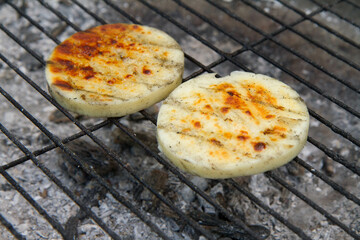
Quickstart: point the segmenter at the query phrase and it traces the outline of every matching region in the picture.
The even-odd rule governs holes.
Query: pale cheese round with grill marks
[[[74,34],[56,47],[48,59],[46,69],[46,76],[50,92],[57,102],[67,109],[84,115],[98,117],[117,117],[136,112],[164,99],[171,91],[181,83],[184,66],[184,55],[178,43],[166,33],[157,29],[145,26],[118,23],[99,26]]]
[[[160,150],[178,167],[193,174],[207,178],[228,178],[255,174],[271,170],[287,163],[299,153],[306,143],[309,126],[309,115],[305,103],[295,91],[284,83],[264,75],[237,71],[226,77],[216,79],[215,74],[205,74],[181,84],[166,99],[160,109],[157,122],[157,136]]]

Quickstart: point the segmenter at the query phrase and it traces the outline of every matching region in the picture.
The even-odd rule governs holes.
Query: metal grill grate
[[[55,238],[74,239],[74,231],[68,223],[76,208],[91,220],[91,227],[99,229],[98,238],[131,239],[121,229],[130,228],[132,223],[112,224],[109,215],[115,214],[123,206],[141,222],[145,223],[143,237],[151,239],[199,238],[216,239],[225,234],[210,227],[203,227],[203,222],[192,215],[190,202],[183,205],[157,188],[144,174],[140,168],[128,159],[104,136],[110,132],[119,131],[122,138],[126,137],[142,150],[155,167],[163,169],[175,184],[188,187],[203,205],[212,208],[220,220],[239,230],[227,234],[230,239],[261,239],[265,237],[279,239],[297,238],[306,239],[323,238],[360,239],[359,149],[360,145],[360,82],[358,78],[360,59],[360,7],[356,1],[347,0],[331,1],[310,0],[306,1],[223,1],[219,0],[189,1],[182,0],[164,1],[83,1],[71,0],[39,1],[3,1],[0,5],[1,18],[0,53],[0,87],[2,116],[0,120],[0,172],[1,176],[0,199],[9,207],[13,201],[13,209],[0,208],[1,236],[5,238]],[[179,171],[167,162],[149,142],[138,136],[136,127],[127,124],[127,117],[110,119],[81,119],[68,112],[55,102],[46,91],[43,70],[46,56],[53,47],[75,31],[80,31],[92,26],[114,22],[129,22],[153,26],[164,30],[177,39],[185,50],[186,66],[184,82],[205,72],[214,72],[221,76],[238,69],[271,75],[279,78],[297,90],[306,101],[311,117],[311,126],[307,144],[303,152],[285,167],[246,179],[248,186],[238,179],[207,181],[209,187],[219,184],[238,197],[242,207],[247,203],[245,211],[260,213],[256,220],[250,220],[247,214],[242,215],[225,204],[208,189],[200,188],[190,176]],[[169,229],[170,224],[161,220],[172,218],[168,215],[156,215],[144,210],[133,198],[110,179],[100,175],[85,161],[71,150],[68,144],[86,136],[121,167],[126,184],[140,186],[149,191],[153,202],[158,201],[170,211],[173,219],[181,223],[180,229]],[[85,188],[80,184],[74,185],[65,174],[55,170],[54,159],[59,155],[56,149],[65,154],[72,160],[97,183],[94,194],[87,199],[73,189]],[[97,200],[98,206],[89,205],[91,198],[101,191],[107,192],[105,198],[114,203],[106,210],[111,214],[105,215],[101,211],[106,200]],[[58,109],[70,122],[61,125],[48,122],[48,111]],[[29,220],[22,216],[22,212],[15,210],[20,194],[29,204]],[[145,119],[142,123],[154,129],[157,120],[148,109],[140,112]],[[53,191],[53,203],[44,191],[46,184],[64,197],[60,201]],[[41,177],[29,183],[23,173],[28,169]],[[285,196],[267,196],[267,189],[277,189],[273,194],[285,194]],[[291,168],[306,170],[303,174],[291,174]],[[317,212],[311,215],[314,219],[306,219],[307,208]],[[259,229],[270,229],[270,236],[259,233]],[[54,210],[49,205],[61,202],[65,202]],[[283,198],[287,198],[290,202],[287,207]],[[44,237],[43,225],[48,235]]]

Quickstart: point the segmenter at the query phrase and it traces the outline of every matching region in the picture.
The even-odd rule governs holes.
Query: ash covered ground
[[[268,39],[257,45],[252,45],[262,39],[262,35],[218,10],[205,1],[182,1],[188,6],[212,20],[239,41],[232,39],[171,1],[148,1],[168,15],[221,51],[228,53],[241,52],[233,58],[252,71],[273,76],[288,84],[299,92],[309,108],[337,127],[351,134],[354,139],[360,139],[360,123],[357,117],[330,101],[322,95],[334,97],[359,112],[360,108],[360,98],[357,93],[314,66],[319,66],[358,89],[360,84],[358,71],[347,63],[336,58],[288,29],[272,37],[277,43]],[[267,175],[263,174],[229,180],[208,180],[184,174],[187,178],[231,213],[243,220],[256,231],[263,233],[267,239],[298,239],[297,235],[234,188],[233,182],[247,190],[313,239],[352,239],[344,230],[328,221],[325,217]],[[237,227],[231,232],[225,225],[231,225],[214,207],[195,193],[114,125],[109,124],[93,132],[96,136],[117,154],[155,189],[167,198],[181,211],[199,221],[205,216],[222,224],[208,228],[219,239],[248,239]],[[83,200],[101,220],[124,239],[158,239],[157,235],[128,209],[121,204],[95,181],[84,174],[61,150],[53,149],[37,157],[78,198]],[[88,137],[82,137],[74,143],[68,143],[69,148],[83,158],[98,161],[94,166],[108,183],[145,214],[172,239],[204,239],[201,235],[182,221],[172,210],[146,190],[123,169],[106,156]],[[48,214],[62,224],[70,236],[82,239],[111,239],[108,235],[91,219],[30,160],[6,170],[8,174],[15,179]],[[294,161],[273,172],[358,234],[360,234],[360,211],[358,206],[307,170]],[[3,61],[0,61],[0,86],[51,132],[61,139],[71,136],[80,130]],[[204,65],[219,61],[218,65],[210,67],[221,76],[242,68],[222,58],[220,54],[137,1],[111,1],[143,24],[159,28],[167,32],[178,41],[186,53]],[[4,177],[0,177],[0,213],[23,235],[30,239],[60,239],[61,235],[14,189]],[[0,1],[0,23],[44,60],[57,44],[40,31],[7,3]],[[360,199],[360,177],[334,160],[309,141],[298,157]],[[31,151],[42,149],[53,142],[7,100],[0,96],[0,122]],[[334,158],[346,161],[360,167],[360,152],[357,146],[334,132],[316,118],[311,117],[309,136],[333,152]],[[46,92],[44,66],[4,33],[0,30],[0,52],[17,68]],[[296,25],[293,29],[323,46],[355,65],[360,65],[360,50],[319,27],[313,22],[306,20]],[[345,2],[334,7],[335,12],[351,20],[353,25],[326,10],[314,15],[313,19],[339,33],[356,44],[360,43],[360,31],[355,25],[360,23],[360,10]],[[28,15],[55,39],[62,41],[76,31],[62,21],[37,1],[20,1],[10,1]],[[241,1],[218,1],[214,2],[230,10],[268,36],[283,28],[280,24],[261,14]],[[156,126],[138,113],[120,119],[120,123],[132,130],[140,140],[154,152],[158,153],[155,134]],[[83,30],[101,24],[71,1],[60,0],[46,2]],[[277,1],[252,1],[251,4],[263,10],[285,24],[290,25],[298,20],[301,16]],[[79,1],[109,23],[131,22],[102,1]],[[2,167],[25,156],[4,134],[0,134],[0,163]],[[311,1],[284,1],[307,14],[315,13],[320,7]],[[88,128],[106,120],[73,115]],[[184,79],[201,68],[187,58]],[[0,239],[11,239],[15,238],[4,226],[0,224]],[[290,52],[289,49],[312,61],[313,66]],[[147,110],[155,118],[159,104]],[[321,90],[324,94],[320,95],[306,85],[308,83]],[[276,66],[261,56],[266,56],[280,65]],[[296,77],[304,80],[306,84],[299,82]],[[278,46],[279,42],[290,49]]]

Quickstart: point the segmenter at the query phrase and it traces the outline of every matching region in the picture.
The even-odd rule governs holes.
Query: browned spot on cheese
[[[232,133],[228,132],[225,132],[224,135],[225,138],[230,139],[232,138]]]
[[[68,75],[73,76],[78,76],[82,77],[87,80],[94,77],[96,73],[91,66],[80,66],[72,61],[67,59],[58,58],[54,58],[50,66],[50,71],[53,72],[59,72],[63,71],[67,73]]]
[[[237,138],[237,139],[241,141],[245,141],[250,138],[249,137],[249,136],[242,135],[238,135]]]
[[[146,36],[139,36],[145,31],[143,27],[137,25],[121,24],[110,24],[96,27],[82,32],[76,33],[55,48],[47,64],[49,72],[52,73],[51,78],[55,78],[61,75],[66,76],[62,79],[71,79],[71,89],[82,89],[87,91],[96,92],[100,94],[110,96],[118,91],[115,87],[124,82],[123,80],[135,80],[136,75],[148,76],[151,77],[157,74],[155,70],[149,64],[145,66],[146,61],[141,61],[133,66],[125,67],[129,59],[139,60],[139,58],[143,58],[142,51],[147,56],[152,56],[155,47],[145,42],[144,44],[138,43]],[[165,61],[170,55],[171,51],[168,52],[160,50],[163,55],[161,57]],[[63,87],[61,89],[70,89],[69,84],[56,82]],[[86,97],[91,98],[87,94]],[[116,48],[121,46],[121,49]]]
[[[95,32],[86,31],[84,32],[80,32],[76,33],[70,38],[59,45],[56,49],[57,53],[61,53],[64,55],[74,56],[88,58],[97,55],[99,52],[99,46],[101,46],[101,36],[100,34]]]
[[[115,79],[110,79],[112,80],[108,80],[107,82],[109,85],[113,85],[116,81]]]
[[[85,101],[86,99],[86,97],[83,93],[80,97]]]
[[[211,105],[208,104],[204,106],[205,109],[212,110],[212,109]]]
[[[220,109],[223,114],[225,114],[229,112],[230,108],[228,107],[223,107]]]
[[[227,95],[224,103],[230,107],[231,107],[235,109],[242,109],[247,106],[246,102],[242,99],[236,95],[234,94],[237,92],[233,91],[231,92],[227,92],[228,97]],[[232,94],[229,94],[230,93]]]
[[[201,123],[198,121],[193,121],[193,126],[196,128],[201,128]]]
[[[123,43],[119,43],[115,45],[117,46],[115,47],[120,48],[125,48],[125,45]]]
[[[117,24],[109,24],[100,26],[100,31],[105,32],[110,31],[108,32],[118,31],[120,32],[128,30],[128,25],[119,23],[115,23]]]
[[[230,91],[228,91],[227,94],[231,96],[235,95],[234,94],[234,92]]]
[[[282,110],[285,109],[281,106],[278,106],[276,98],[268,91],[262,86],[258,84],[242,84],[241,86],[245,91],[245,96],[242,95],[237,91],[235,86],[229,83],[223,83],[216,85],[210,85],[216,92],[223,92],[223,105],[225,106],[220,107],[222,113],[226,113],[232,109],[239,109],[244,113],[250,116],[254,119],[256,123],[259,123],[259,118],[268,119],[275,118],[275,115],[270,112],[271,111],[269,106]]]
[[[196,94],[197,98],[196,99],[195,97],[196,101],[194,101],[194,105],[197,105],[204,101],[206,102],[206,99],[201,95],[203,94],[197,93]]]
[[[58,67],[59,66],[50,65],[49,68],[50,72],[54,73],[58,73],[62,71],[62,68]]]
[[[128,74],[124,77],[127,78],[129,78],[133,76],[134,75]]]
[[[95,43],[101,39],[101,36],[97,33],[89,31],[82,31],[84,32],[79,32],[74,34],[72,37],[74,40],[78,40],[82,43]]]
[[[259,152],[265,149],[266,148],[266,144],[262,142],[258,142],[253,144],[254,148],[254,150]]]
[[[95,75],[96,74],[91,66],[85,66],[87,67],[82,67],[80,68],[83,75],[84,73],[85,77],[83,78],[88,79],[93,78]]]
[[[78,47],[78,54],[88,57],[94,56],[97,55],[98,51],[99,51],[97,47],[95,47],[87,45],[81,45],[79,46]]]
[[[228,152],[226,151],[221,151],[221,154],[224,159],[227,159],[229,156]]]
[[[215,145],[220,147],[224,145],[218,140],[214,138],[212,138],[208,140],[210,141],[210,142]]]
[[[223,97],[224,101],[223,103],[225,106],[221,108],[221,110],[224,114],[228,112],[231,109],[239,109],[243,111],[247,110],[247,103],[235,89],[235,88],[232,84],[226,83],[221,83],[223,84],[216,85],[212,85],[213,88],[217,91],[223,92]]]
[[[224,91],[229,88],[233,88],[235,87],[231,84],[227,83],[220,83],[222,84],[214,85],[209,86],[212,87],[219,91]]]
[[[270,119],[275,117],[275,115],[272,115],[270,114],[265,116],[266,119]]]
[[[245,141],[251,137],[249,135],[248,137],[248,132],[243,130],[241,130],[239,136],[238,134],[236,138],[241,141]]]
[[[247,96],[250,100],[253,106],[254,106],[258,113],[262,118],[267,118],[265,117],[269,115],[269,108],[264,105],[271,105],[276,106],[277,102],[276,98],[269,93],[265,88],[257,84],[251,84],[249,85],[242,86],[246,89],[247,93]]]
[[[151,70],[146,68],[147,67],[143,67],[142,72],[147,75],[150,75],[152,73]]]
[[[182,128],[182,132],[188,132],[192,129],[188,128],[184,128],[183,130]]]
[[[68,82],[61,79],[56,79],[53,81],[53,85],[54,85],[64,90],[70,91],[74,89],[73,88]]]
[[[255,101],[270,103],[274,105],[276,105],[277,101],[276,98],[271,95],[265,88],[260,85],[256,84],[246,85],[247,92],[247,96],[251,99]]]
[[[279,126],[275,126],[272,128],[268,128],[263,131],[263,134],[266,135],[276,135],[282,137],[280,138],[285,138],[286,136],[285,132],[288,130],[284,127]],[[270,139],[273,140],[274,138],[274,137]]]
[[[56,49],[57,52],[65,55],[70,54],[72,54],[73,45],[69,42],[68,41],[64,41],[64,42],[57,46]]]
[[[138,25],[133,25],[132,28],[138,30],[142,30],[142,28]]]
[[[54,64],[58,65],[63,68],[64,68],[65,71],[70,71],[74,70],[76,66],[74,62],[71,61],[66,59],[56,58],[54,59],[53,60]]]

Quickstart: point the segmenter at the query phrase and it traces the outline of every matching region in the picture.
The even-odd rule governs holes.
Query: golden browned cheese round
[[[160,149],[175,165],[184,170],[203,177],[212,178],[224,178],[255,174],[276,168],[288,162],[300,152],[306,142],[309,125],[309,115],[305,104],[296,92],[288,86],[277,80],[263,75],[243,72],[234,72],[229,76],[222,78],[215,78],[215,74],[205,74],[182,84],[173,91],[164,102],[159,111],[157,135]]]
[[[145,26],[118,23],[99,26],[74,34],[55,48],[47,62],[46,75],[51,95],[62,105],[69,110],[85,115],[101,117],[109,117],[120,116],[138,111],[150,106],[166,97],[173,89],[181,83],[184,66],[184,55],[178,43],[167,34],[157,29]]]

